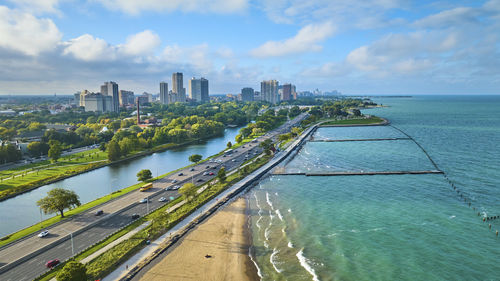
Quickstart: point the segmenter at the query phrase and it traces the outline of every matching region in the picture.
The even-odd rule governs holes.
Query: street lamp
[[[146,214],[150,213],[149,212],[149,196],[146,197],[147,201],[146,199],[147,207],[147,213]]]
[[[71,243],[72,255],[73,257],[74,255],[74,247],[73,234],[74,233],[70,232],[63,228],[61,228],[61,229],[70,234]]]

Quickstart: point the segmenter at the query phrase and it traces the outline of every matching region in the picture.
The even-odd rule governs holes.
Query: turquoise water
[[[249,193],[251,211],[251,225],[253,240],[252,254],[263,280],[497,280],[500,272],[500,238],[495,235],[495,230],[500,230],[500,220],[483,222],[482,217],[500,215],[500,171],[500,148],[496,145],[500,137],[500,97],[492,96],[441,96],[400,99],[381,99],[376,101],[391,106],[364,112],[388,118],[396,126],[415,138],[429,153],[440,168],[471,203],[471,207],[457,194],[442,175],[343,176],[332,177],[272,176],[264,180]],[[357,170],[370,169],[381,170],[424,169],[433,167],[421,151],[412,142],[399,140],[386,142],[328,142],[308,143],[287,165],[286,169],[306,170],[322,170],[328,164],[332,170]],[[327,128],[319,130],[316,137],[331,139],[395,137],[387,127],[367,127],[365,132],[360,128]]]

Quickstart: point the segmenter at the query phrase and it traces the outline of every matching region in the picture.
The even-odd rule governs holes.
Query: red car
[[[57,259],[52,259],[54,260],[51,260],[46,263],[46,267],[48,268],[52,268],[59,264],[61,262]]]
[[[214,175],[214,173],[212,172],[210,172],[209,175]]]

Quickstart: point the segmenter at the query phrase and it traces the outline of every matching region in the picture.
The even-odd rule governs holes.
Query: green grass
[[[383,122],[383,119],[380,118],[375,116],[372,116],[369,118],[347,119],[345,120],[334,120],[323,123],[322,125],[360,125],[375,124]]]

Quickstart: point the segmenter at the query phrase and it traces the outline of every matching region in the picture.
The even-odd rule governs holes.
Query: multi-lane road
[[[147,212],[163,206],[167,202],[159,202],[158,198],[165,197],[169,199],[180,196],[176,190],[167,190],[177,185],[181,186],[185,183],[190,182],[200,185],[207,182],[215,177],[220,167],[224,166],[227,171],[238,168],[247,159],[252,158],[262,152],[259,143],[267,138],[271,138],[288,131],[308,115],[303,114],[253,142],[248,143],[235,150],[230,154],[218,156],[211,161],[202,163],[193,167],[186,168],[171,175],[155,182],[152,189],[144,192],[135,191],[80,214],[65,222],[50,228],[50,234],[43,238],[39,238],[36,233],[16,243],[0,248],[0,280],[32,280],[46,271],[45,262],[54,259],[65,260],[98,242],[132,222],[132,215],[137,214],[143,217]],[[95,210],[103,210],[104,214],[95,217]],[[138,203],[142,198],[149,198],[149,203]],[[70,233],[73,233],[73,241],[66,239]],[[12,263],[21,259],[26,261]],[[205,173],[213,173],[213,175],[204,175]]]

